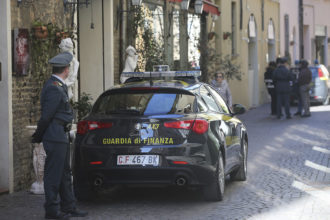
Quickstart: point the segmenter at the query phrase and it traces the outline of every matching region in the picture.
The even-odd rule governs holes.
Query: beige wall
[[[305,58],[309,60],[312,64],[316,57],[315,50],[315,46],[314,42],[317,30],[317,26],[323,26],[327,28],[327,36],[330,31],[330,26],[329,22],[330,18],[330,2],[326,0],[304,0],[304,25],[309,25],[309,31],[305,33],[309,35],[309,40],[306,35],[305,38]],[[327,61],[329,63],[324,63],[329,65],[330,61],[328,54],[329,54],[329,49],[328,47],[326,51]]]
[[[268,35],[268,28],[269,19],[272,18],[275,29],[275,54],[279,54],[279,3],[271,0],[265,0],[264,9],[264,30],[262,30],[261,21],[261,0],[255,0],[243,1],[243,19],[242,30],[239,29],[240,15],[240,1],[236,0],[231,1],[225,0],[219,0],[214,2],[219,5],[221,13],[220,18],[216,23],[215,29],[220,37],[216,41],[216,49],[222,54],[231,54],[231,40],[223,40],[222,36],[223,32],[231,31],[231,3],[236,2],[237,51],[237,55],[231,57],[232,59],[241,65],[241,70],[243,74],[241,81],[233,80],[229,82],[233,97],[233,103],[240,103],[248,107],[259,105],[268,101],[268,95],[264,83],[264,72],[267,65],[268,41],[267,37]],[[255,16],[257,35],[256,50],[257,57],[254,58],[256,63],[256,69],[255,76],[249,75],[249,51],[248,24],[251,13]]]
[[[289,47],[289,52],[291,56],[292,64],[295,60],[299,60],[299,24],[298,1],[296,1],[280,0],[280,51],[280,55],[283,56],[285,55],[285,27],[284,18],[285,14],[289,14],[289,39],[291,43]]]
[[[79,10],[79,35],[80,65],[80,93],[84,92],[91,95],[93,97],[93,101],[104,91],[114,84],[114,70],[113,41],[113,18],[114,14],[113,1],[93,0],[93,19],[91,16],[91,7],[81,7]],[[94,22],[94,29],[91,28],[91,22]]]

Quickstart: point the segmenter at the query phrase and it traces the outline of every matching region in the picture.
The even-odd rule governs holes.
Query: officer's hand
[[[34,133],[31,138],[31,143],[41,143],[42,141],[42,139],[35,133]]]

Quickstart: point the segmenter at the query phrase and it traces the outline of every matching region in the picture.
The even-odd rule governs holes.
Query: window
[[[220,108],[220,111],[224,113],[229,114],[230,112],[228,107],[225,102],[221,96],[217,91],[210,87],[207,88],[211,91],[210,92],[214,98]]]
[[[186,94],[174,93],[155,93],[146,91],[142,91],[138,93],[122,92],[124,93],[109,93],[99,98],[95,104],[92,112],[95,114],[111,115],[112,114],[130,114],[145,115],[168,114],[185,114],[190,113],[194,111],[195,96]]]
[[[220,110],[216,102],[209,91],[203,86],[201,86],[200,89],[200,93],[202,98],[210,110],[214,111],[219,112]]]

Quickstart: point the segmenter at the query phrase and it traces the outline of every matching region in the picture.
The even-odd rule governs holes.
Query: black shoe
[[[292,117],[290,116],[286,116],[287,119],[292,119]]]
[[[310,114],[303,114],[305,115],[301,115],[301,117],[310,117],[312,115]]]
[[[71,217],[84,217],[88,215],[88,212],[86,211],[79,210],[77,209],[73,209],[75,210],[64,212],[67,214]]]
[[[58,212],[60,213],[58,213],[55,215],[46,214],[45,217],[45,219],[61,219],[66,220],[70,219],[70,214],[64,213]]]
[[[301,112],[297,112],[293,115],[297,116],[301,116]]]

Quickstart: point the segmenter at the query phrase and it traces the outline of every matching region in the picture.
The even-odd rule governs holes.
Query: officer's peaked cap
[[[49,62],[52,66],[57,67],[64,67],[69,66],[69,65],[73,58],[73,55],[69,52],[64,52],[60,53],[49,60]]]

